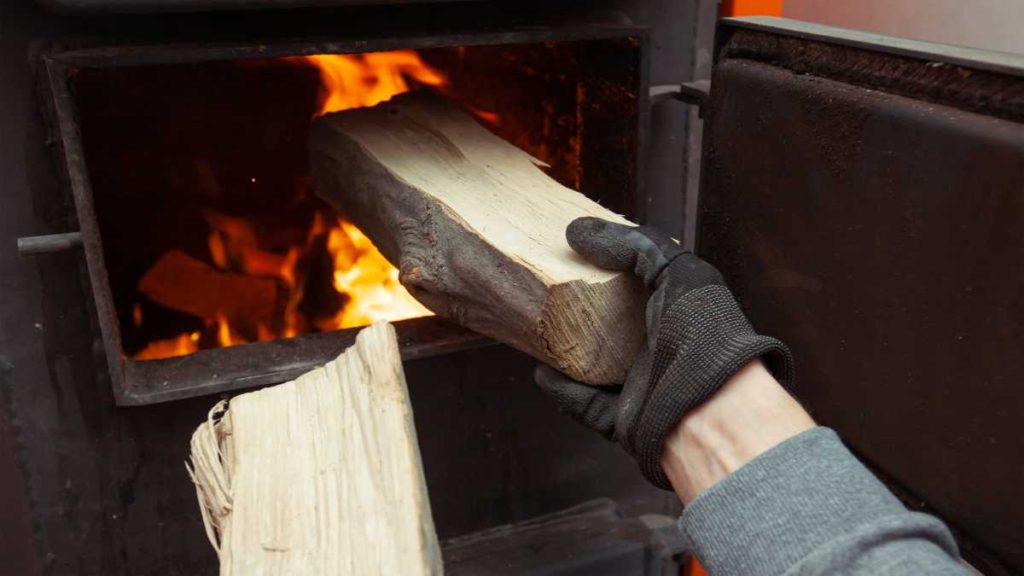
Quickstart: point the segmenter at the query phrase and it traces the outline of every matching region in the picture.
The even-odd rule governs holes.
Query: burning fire
[[[336,316],[316,325],[323,331],[368,324],[380,319],[410,318],[432,314],[410,295],[399,282],[399,271],[383,258],[367,237],[353,225],[341,220],[338,227],[332,228],[328,234],[327,248],[333,257],[333,287],[338,293],[352,295],[355,305],[344,307]]]
[[[182,254],[174,258],[161,258],[145,276],[178,278],[189,274],[207,284],[186,281],[187,298],[207,298],[206,303],[194,304],[162,289],[145,291],[146,277],[140,280],[139,291],[160,304],[203,318],[204,329],[148,342],[134,359],[158,359],[189,354],[204,348],[227,347],[245,343],[291,337],[310,331],[326,331],[366,325],[382,319],[397,320],[432,314],[399,285],[398,270],[387,261],[362,232],[327,209],[316,209],[304,239],[285,248],[268,248],[255,223],[243,216],[223,214],[211,209],[203,213],[210,230],[207,240],[209,263]],[[394,51],[348,55],[314,55],[287,59],[292,64],[317,67],[321,79],[320,114],[377,104],[410,89],[410,85],[443,89],[446,82],[442,74],[425,64],[415,51]],[[330,267],[327,290],[334,291],[333,305],[311,313],[303,303],[311,288],[310,262],[325,256]],[[241,300],[265,303],[264,308],[279,311],[269,317],[236,306]],[[138,304],[132,310],[132,323],[138,328],[146,321]],[[154,270],[172,263],[178,268],[171,270]],[[214,308],[212,315],[203,311]]]
[[[199,350],[199,346],[200,332],[185,333],[173,338],[155,341],[148,344],[138,353],[133,357],[138,360],[157,359],[178,356],[192,353]]]
[[[319,69],[322,86],[322,102],[319,114],[361,107],[373,106],[409,90],[407,80],[411,79],[421,85],[439,88],[445,86],[445,79],[441,74],[424,63],[416,52],[409,50],[345,55],[315,55],[293,58],[289,60],[308,63]]]

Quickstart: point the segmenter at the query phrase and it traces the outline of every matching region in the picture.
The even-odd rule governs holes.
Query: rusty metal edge
[[[194,397],[235,392],[286,382],[335,358],[354,343],[361,327],[332,332],[311,334],[298,337],[217,349],[204,350],[184,356],[158,360],[126,360],[125,372],[131,385],[116,401],[119,406],[141,406]],[[436,317],[427,317],[394,322],[402,361],[411,361],[439,355],[496,345],[495,341]]]
[[[127,393],[120,331],[106,270],[99,227],[92,200],[92,192],[74,104],[69,89],[68,82],[70,71],[67,65],[51,57],[43,55],[43,60],[54,117],[54,125],[58,138],[54,138],[62,153],[64,160],[62,165],[74,202],[101,335],[115,397],[119,401]]]
[[[593,24],[573,27],[544,27],[515,29],[496,32],[481,32],[375,37],[341,38],[311,38],[300,40],[286,40],[270,43],[249,42],[225,44],[201,44],[191,43],[175,44],[107,46],[78,49],[49,54],[48,58],[70,68],[101,68],[268,58],[329,53],[342,54],[403,49],[423,49],[462,46],[584,41],[638,37],[645,41],[649,32],[644,26]]]
[[[720,31],[734,28],[756,30],[872,51],[973,68],[1013,76],[1024,77],[1024,55],[984,50],[952,45],[915,40],[784,18],[761,16],[725,18],[719,20]],[[724,42],[726,34],[720,32],[716,41],[716,62],[718,49]]]

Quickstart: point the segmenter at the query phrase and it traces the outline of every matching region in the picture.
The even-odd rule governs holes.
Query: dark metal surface
[[[260,38],[269,45],[304,36],[359,38],[383,31],[399,36],[475,31],[545,23],[557,17],[564,23],[592,22],[613,10],[627,11],[637,23],[655,26],[651,75],[657,83],[678,83],[690,79],[679,75],[696,51],[690,33],[695,2],[668,0],[565,1],[443,4],[308,12],[294,10],[194,16],[73,17],[50,14],[32,0],[0,0],[0,123],[4,136],[0,141],[0,383],[11,413],[12,428],[0,428],[5,440],[13,440],[19,454],[16,471],[0,466],[4,486],[13,486],[11,501],[28,500],[32,505],[30,524],[17,514],[0,513],[0,527],[17,537],[0,545],[0,572],[24,576],[38,573],[96,575],[187,575],[216,573],[216,557],[205,538],[193,490],[183,470],[190,435],[216,398],[198,398],[130,408],[116,408],[101,341],[95,341],[97,331],[82,255],[73,251],[32,258],[17,256],[16,238],[78,229],[72,205],[47,133],[33,79],[40,75],[38,52],[49,47],[143,44],[235,45]],[[628,516],[655,511],[672,515],[672,495],[650,488],[621,449],[562,416],[531,383],[532,360],[502,346],[407,362],[406,369],[435,522],[443,539],[541,515],[599,496],[611,497]],[[671,102],[652,127],[660,160],[646,164],[657,176],[659,194],[644,198],[642,215],[653,212],[664,222],[674,222],[682,215],[668,196],[681,189],[680,174],[669,169],[682,158],[677,147],[684,132],[675,111],[685,106]]]
[[[686,131],[685,151],[684,214],[684,226],[675,237],[679,239],[685,248],[692,250],[695,245],[700,183],[700,169],[703,152],[702,138],[703,128],[702,109],[681,104],[677,107],[685,108],[689,127]],[[694,43],[697,48],[692,59],[690,81],[710,80],[713,57],[713,43],[719,10],[719,2],[712,0],[702,0],[697,3],[699,9],[694,30]]]
[[[647,142],[644,208],[639,213],[643,223],[653,226],[685,243],[690,239],[696,214],[690,203],[697,197],[700,148],[699,141],[700,121],[692,107],[673,99],[650,101],[650,128]],[[715,20],[718,16],[718,0],[660,0],[648,6],[647,20],[656,22],[651,38],[650,86],[677,86],[683,83],[704,79],[710,74],[711,51]]]
[[[83,245],[80,231],[67,233],[22,237],[17,239],[17,247],[19,255],[26,255],[39,254],[62,251]]]
[[[127,395],[121,339],[116,321],[117,317],[106,269],[92,193],[87,173],[86,160],[72,97],[67,81],[69,70],[63,66],[51,61],[45,65],[46,76],[52,96],[52,102],[48,116],[51,122],[50,130],[54,132],[53,141],[58,142],[65,162],[66,171],[64,180],[69,183],[74,204],[93,295],[93,299],[111,382],[118,400]]]
[[[142,361],[126,360],[124,370],[128,387],[123,396],[116,399],[119,405],[140,405],[175,400],[183,398],[229,392],[288,381],[337,357],[340,353],[353,344],[360,328],[313,334],[261,343],[206,350],[175,358]],[[428,317],[395,322],[402,359],[406,361],[496,344],[487,338],[438,318]]]
[[[253,344],[228,350],[211,350],[173,359],[137,362],[127,359],[106,261],[96,205],[79,118],[69,80],[78,69],[186,63],[324,53],[347,53],[404,48],[423,49],[449,46],[523,44],[557,41],[618,40],[625,42],[595,43],[576,63],[585,79],[587,104],[576,111],[587,133],[580,150],[582,189],[607,207],[628,216],[638,213],[643,131],[646,126],[646,42],[643,30],[630,26],[576,26],[455,35],[395,37],[388,36],[339,41],[317,41],[201,46],[151,46],[83,49],[44,56],[54,124],[54,140],[60,144],[80,227],[99,326],[117,404],[134,405],[283,382],[315,365],[320,364],[351,344],[354,332],[341,332],[300,338],[296,340]],[[407,353],[419,356],[444,352],[474,341],[475,337],[448,327],[430,332],[439,338],[433,345],[426,338],[410,336],[416,329],[433,325],[428,322],[411,322],[404,333],[416,348]],[[617,100],[632,104],[633,114],[608,114]]]
[[[977,70],[983,70],[1018,77],[1024,76],[1024,55],[991,51],[889,36],[880,34],[776,17],[755,16],[740,18],[726,18],[721,20],[722,26],[731,31],[740,29],[766,32],[778,38],[788,37],[868,51],[876,55],[891,55],[907,57],[919,61],[941,63]]]
[[[515,524],[497,527],[443,542],[442,547],[446,574],[457,576],[507,576],[529,574],[557,576],[583,575],[594,576],[604,575],[613,576],[629,575],[656,576],[679,573],[679,566],[671,552],[673,546],[662,546],[657,529],[650,526],[651,522],[674,527],[675,523],[670,517],[624,518],[613,500],[597,499],[560,511]],[[682,536],[676,528],[672,537],[676,545],[681,544]]]
[[[6,574],[30,576],[39,573],[39,565],[32,537],[32,518],[27,497],[26,487],[19,469],[18,448],[15,444],[15,425],[10,416],[7,389],[11,376],[11,365],[0,358],[0,543],[4,552],[0,552],[0,573]]]
[[[576,26],[511,27],[488,31],[421,34],[407,32],[383,35],[377,34],[354,35],[349,31],[326,36],[309,34],[308,39],[297,40],[293,37],[271,42],[237,41],[156,45],[152,44],[101,46],[51,53],[44,56],[48,68],[64,73],[65,78],[55,80],[65,83],[68,70],[75,68],[145,66],[153,65],[247,59],[256,59],[315,54],[346,54],[404,49],[424,49],[463,46],[540,43],[544,42],[616,39],[631,37],[642,38],[646,33],[645,28],[631,25],[588,24]]]
[[[1019,433],[1024,405],[1024,213],[1024,124],[1000,118],[1014,115],[1017,103],[1006,96],[1019,93],[1024,79],[957,67],[960,84],[952,80],[936,90],[930,73],[941,66],[894,55],[844,47],[837,51],[808,40],[764,38],[769,32],[726,29],[714,74],[708,115],[698,250],[724,273],[760,331],[780,337],[792,347],[798,365],[798,395],[819,422],[836,429],[857,453],[898,485],[909,503],[943,517],[958,535],[971,562],[989,574],[1024,570],[1024,434]],[[866,88],[850,82],[893,68],[895,57],[904,77],[894,84],[901,95],[892,95],[873,82]],[[964,110],[985,109],[991,116]]]
[[[710,80],[705,79],[681,84],[677,86],[656,86],[652,87],[649,93],[652,104],[658,104],[670,99],[674,99],[698,108],[698,114],[700,114],[699,110],[705,106],[709,96],[710,86]]]
[[[225,11],[340,6],[400,5],[412,4],[480,1],[476,0],[93,0],[92,0],[36,0],[48,9],[60,13],[81,13],[85,14],[114,13],[194,12]]]
[[[809,74],[849,83],[868,89],[875,89],[916,99],[952,106],[960,109],[1017,121],[1024,121],[1024,91],[1020,76],[1006,75],[985,69],[978,69],[940,60],[938,54],[928,61],[898,53],[884,52],[878,53],[844,45],[805,40],[797,37],[775,35],[767,31],[739,29],[719,38],[718,57],[722,59],[747,59],[774,64],[797,74]]]

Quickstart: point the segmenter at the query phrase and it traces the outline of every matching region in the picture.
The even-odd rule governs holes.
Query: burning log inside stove
[[[563,237],[568,224],[578,216],[595,216],[627,224],[627,220],[553,180],[537,167],[538,161],[494,135],[453,106],[429,94],[410,93],[378,106],[329,115],[315,121],[310,140],[313,174],[320,194],[370,234],[391,261],[400,263],[402,284],[436,313],[527,352],[575,378],[593,384],[621,384],[643,339],[644,289],[633,275],[603,271],[579,259]]]
[[[228,272],[223,272],[176,249],[165,254],[140,280],[139,291],[154,302],[182,312],[203,318],[217,318],[234,326],[244,326],[261,318],[273,317],[276,309],[285,305],[284,291],[274,280],[266,278],[256,278]],[[256,333],[257,325],[246,326],[248,332]]]

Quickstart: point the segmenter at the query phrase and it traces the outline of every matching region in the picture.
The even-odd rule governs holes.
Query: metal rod
[[[19,255],[28,255],[57,252],[66,250],[82,245],[82,237],[80,232],[70,232],[68,233],[23,237],[17,239],[17,247]]]
[[[658,85],[649,87],[649,100],[653,106],[667,100],[677,100],[697,107],[700,117],[703,117],[704,108],[709,96],[710,86],[710,80],[705,79],[676,85]]]

